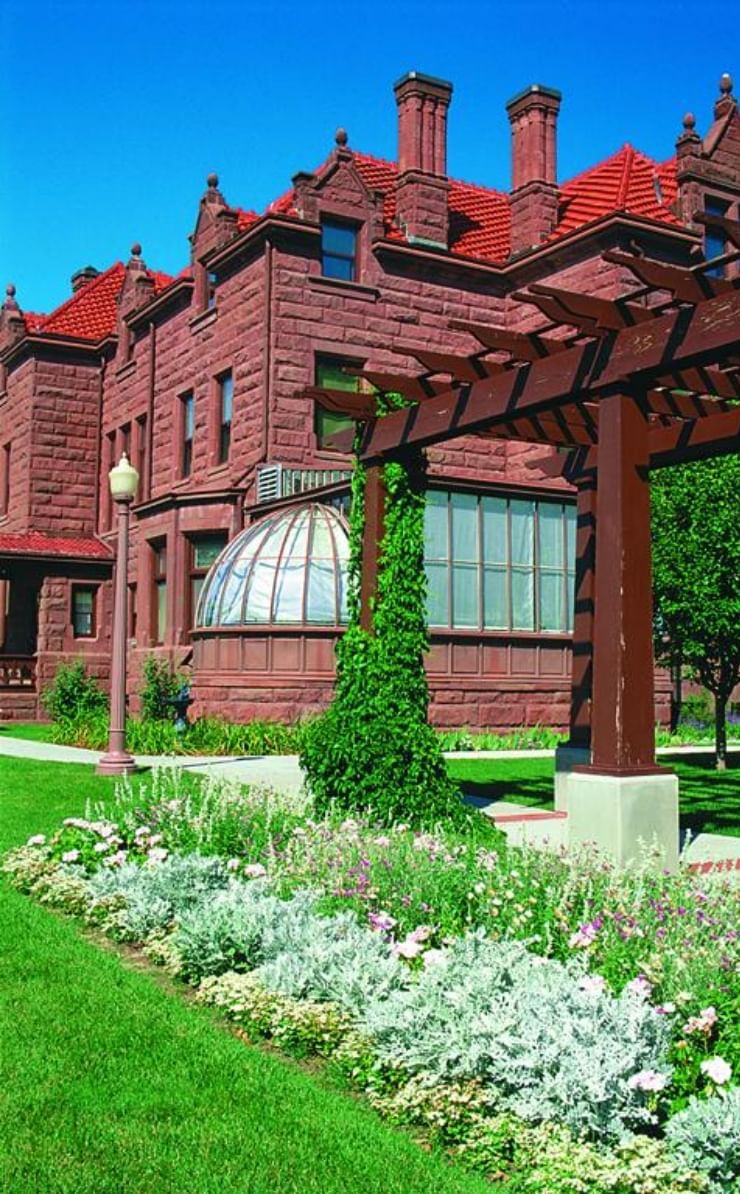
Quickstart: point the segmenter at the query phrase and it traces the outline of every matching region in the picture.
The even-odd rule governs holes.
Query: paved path
[[[296,756],[260,756],[228,757],[169,755],[162,756],[138,755],[135,761],[143,767],[175,766],[198,773],[221,777],[237,783],[262,785],[290,792],[301,791],[303,775]],[[96,764],[102,756],[101,752],[12,737],[0,728],[0,755],[50,762]],[[740,860],[740,837],[706,833],[697,836],[686,849],[685,856],[694,866],[720,861]],[[446,752],[446,757],[460,759],[493,759],[546,758],[554,756],[553,750],[523,750],[525,751]],[[494,801],[485,810],[490,816],[495,807],[496,815],[521,816],[543,811],[529,809],[504,801]],[[711,747],[688,747],[658,748],[659,755],[712,754]],[[735,753],[740,752],[740,745],[727,748]],[[542,833],[552,832],[543,826]]]

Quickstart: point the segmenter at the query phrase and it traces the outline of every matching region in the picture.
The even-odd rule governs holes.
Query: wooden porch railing
[[[36,660],[34,656],[4,656],[0,655],[0,689],[16,689],[20,688],[35,690],[36,684]]]

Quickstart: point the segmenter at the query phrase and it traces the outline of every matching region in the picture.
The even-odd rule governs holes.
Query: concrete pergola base
[[[567,777],[567,838],[570,848],[591,841],[621,865],[629,863],[654,848],[660,851],[661,866],[670,871],[678,870],[679,844],[678,778],[669,772],[627,776],[617,776],[574,770]]]

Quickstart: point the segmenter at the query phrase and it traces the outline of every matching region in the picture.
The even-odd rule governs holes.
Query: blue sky
[[[563,180],[629,142],[661,160],[671,155],[684,111],[694,110],[700,132],[707,130],[721,72],[740,72],[737,25],[733,34],[731,4],[677,0],[583,0],[491,2],[400,0],[393,4],[304,0],[276,5],[248,0],[128,0],[123,4],[94,0],[1,0],[0,32],[5,50],[0,82],[0,282],[15,281],[23,309],[48,311],[68,296],[70,274],[87,263],[102,268],[126,256],[133,240],[141,240],[148,265],[174,273],[188,261],[188,239],[207,172],[217,170],[228,202],[260,210],[287,187],[293,172],[316,167],[331,149],[338,124],[349,130],[351,147],[393,159],[396,130],[392,83],[409,68],[444,77],[455,84],[449,127],[449,170],[453,176],[506,189],[509,181],[509,130],[503,105],[512,94],[534,81],[563,91],[559,131],[559,176]]]

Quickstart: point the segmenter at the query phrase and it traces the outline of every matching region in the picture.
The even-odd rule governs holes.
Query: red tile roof
[[[82,287],[53,312],[45,317],[41,316],[25,316],[27,330],[98,341],[116,330],[117,300],[125,275],[125,266],[118,261]],[[159,293],[174,281],[170,276],[159,271],[149,270],[149,276],[153,279],[155,295]]]
[[[615,211],[623,211],[674,225],[680,223],[670,206],[677,201],[676,165],[675,158],[660,164],[626,144],[615,154],[561,186],[560,221],[553,236],[559,237]]]
[[[35,555],[110,560],[113,552],[102,541],[96,538],[66,537],[32,531],[27,533],[8,533],[0,532],[0,555],[6,554]]]
[[[615,154],[561,185],[559,221],[551,239],[558,239],[614,212],[627,212],[674,226],[680,223],[673,210],[677,197],[676,163],[674,158],[660,164],[627,144]],[[449,179],[450,251],[455,255],[503,265],[509,257],[511,240],[509,195],[472,183]],[[116,303],[126,269],[119,261],[91,281],[48,316],[26,312],[25,318],[28,331],[72,336],[96,342],[115,331]],[[353,160],[368,190],[382,192],[385,236],[401,241],[404,237],[395,224],[397,164],[355,152]],[[265,214],[295,214],[295,192],[291,189],[270,204]],[[244,231],[260,220],[257,212],[236,208],[238,231]],[[149,270],[157,295],[175,280],[168,275]],[[320,176],[334,159],[332,157],[316,172]],[[188,265],[177,277],[189,276],[192,270]]]

